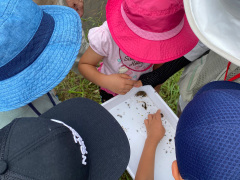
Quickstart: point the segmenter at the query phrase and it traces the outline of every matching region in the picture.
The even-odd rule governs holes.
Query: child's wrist
[[[155,140],[152,138],[147,137],[146,141],[144,142],[149,146],[151,146],[156,148],[159,142],[160,141]]]
[[[99,76],[99,86],[103,87],[104,88],[108,89],[108,83],[109,85],[108,81],[108,77],[107,79],[108,75],[101,73]]]

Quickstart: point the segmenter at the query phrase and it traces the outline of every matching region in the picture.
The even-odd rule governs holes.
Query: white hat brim
[[[231,1],[221,0],[184,0],[185,11],[190,25],[192,29],[199,39],[207,46],[218,54],[235,64],[240,66],[240,7],[240,1],[236,1],[232,0]]]

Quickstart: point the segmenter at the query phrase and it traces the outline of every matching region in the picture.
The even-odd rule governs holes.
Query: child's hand
[[[159,109],[155,114],[149,114],[147,119],[144,121],[147,131],[147,140],[152,142],[157,145],[159,142],[163,137],[165,133],[165,130],[162,124],[161,116],[160,111]]]
[[[130,91],[133,87],[136,82],[137,81],[131,80],[132,77],[126,74],[112,74],[107,76],[108,79],[107,80],[108,84],[106,88],[110,90],[115,93],[123,95]]]
[[[84,4],[83,0],[66,0],[66,2],[69,7],[74,9],[75,10],[76,10],[80,17],[82,17],[84,12]]]
[[[138,80],[134,85],[134,87],[140,87],[144,85],[142,83],[141,80]]]

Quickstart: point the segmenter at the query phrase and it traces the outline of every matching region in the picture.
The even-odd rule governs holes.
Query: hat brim
[[[240,84],[235,82],[225,81],[213,81],[215,82],[211,82],[205,85],[196,93],[195,97],[207,91],[212,90],[221,90],[225,89],[228,90],[226,89],[236,90],[240,90]]]
[[[167,40],[157,41],[153,41],[141,38],[137,35],[128,27],[123,18],[121,14],[121,6],[122,0],[109,0],[106,7],[106,16],[109,29],[112,36],[114,40],[121,50],[130,57],[138,61],[147,63],[151,63],[156,64],[163,63],[174,60],[185,55],[195,47],[198,42],[198,38],[194,34],[190,27],[186,18],[184,15],[184,24],[183,28],[180,33],[173,37]]]
[[[90,169],[89,171],[90,175],[89,179],[96,180],[104,179],[105,180],[109,180],[118,179],[122,174],[125,170],[128,164],[130,156],[130,148],[128,140],[126,135],[123,130],[119,124],[115,119],[107,110],[97,103],[91,100],[84,98],[75,98],[63,102],[59,104],[45,113],[40,116],[41,117],[60,120],[75,129],[80,135],[83,139],[87,149],[89,155],[90,161]]]
[[[236,18],[228,12],[227,7],[224,7],[222,3],[225,2],[223,1],[195,0],[184,0],[184,5],[186,14],[190,25],[192,29],[196,35],[201,41],[203,43],[212,50],[223,57],[235,64],[240,66],[240,52],[239,54],[240,38],[239,34],[240,24],[239,19]],[[225,1],[227,3],[233,3],[231,2]]]
[[[50,40],[48,44],[44,50],[38,58],[29,66],[21,72],[14,76],[10,78],[0,82],[0,111],[8,111],[14,109],[16,109],[29,103],[51,90],[61,82],[69,72],[75,60],[81,45],[82,32],[81,23],[79,16],[74,10],[67,7],[61,6],[40,6],[44,12],[48,13],[54,18],[55,24],[54,30]]]

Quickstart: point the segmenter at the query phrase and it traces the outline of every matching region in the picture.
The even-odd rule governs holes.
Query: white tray
[[[175,154],[175,150],[174,139],[178,118],[164,101],[154,89],[150,86],[144,86],[139,88],[134,88],[129,92],[125,95],[119,95],[102,104],[117,120],[124,130],[128,138],[130,145],[131,151],[130,160],[127,169],[132,178],[135,178],[136,173],[139,162],[147,135],[145,126],[144,121],[149,113],[155,113],[157,109],[161,109],[161,111],[164,116],[162,119],[164,126],[166,130],[166,134],[159,144],[156,151],[155,162],[155,169],[154,180],[174,180],[172,176],[171,167],[172,162],[176,159]],[[147,97],[134,96],[139,91],[144,91],[147,93]],[[146,102],[147,109],[144,108]]]

